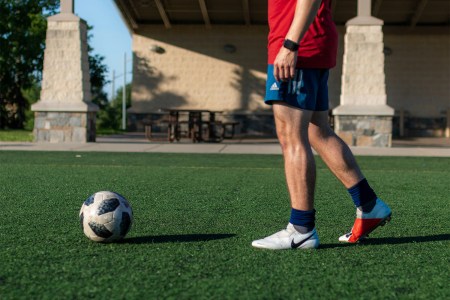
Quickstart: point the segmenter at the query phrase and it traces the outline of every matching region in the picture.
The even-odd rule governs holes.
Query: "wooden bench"
[[[216,120],[215,116],[209,118],[209,120],[202,120],[201,116],[191,116],[190,114],[188,119],[180,120],[179,114],[172,114],[168,117],[161,120],[152,121],[144,124],[145,136],[148,140],[167,140],[170,142],[178,141],[182,138],[190,138],[194,143],[203,141],[212,142],[220,142],[224,139],[231,139],[235,136],[236,126],[240,124],[239,122],[224,122]],[[155,138],[155,129],[162,128],[167,127],[167,136],[165,139]]]
[[[192,139],[193,142],[197,142],[199,139],[199,133],[197,129],[192,122],[187,121],[180,121],[176,123],[168,121],[157,121],[149,123],[144,125],[145,137],[149,140],[168,140],[169,142],[180,141],[181,138],[187,138]],[[162,139],[156,139],[154,135],[155,129],[159,127],[167,127],[167,137]]]
[[[205,121],[207,122],[203,122],[202,134],[206,137],[208,142],[221,142],[223,139],[223,123],[220,121],[213,121],[215,122]]]
[[[154,136],[154,131],[155,127],[166,127],[167,125],[167,137],[157,140],[168,140],[169,142],[173,142],[177,137],[175,133],[174,127],[174,123],[167,121],[163,120],[165,121],[155,121],[144,125],[145,133],[145,137],[149,140],[156,140]]]
[[[226,122],[222,123],[223,130],[222,133],[222,138],[225,139],[231,139],[234,137],[235,133],[236,126],[240,124],[239,122]]]

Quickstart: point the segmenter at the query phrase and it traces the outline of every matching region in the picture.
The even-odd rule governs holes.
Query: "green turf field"
[[[32,131],[24,130],[2,130],[4,129],[0,130],[0,141],[6,141],[25,142],[29,142],[33,141],[33,135]]]
[[[317,158],[318,186],[316,193],[317,226],[322,246],[317,250],[298,250],[272,251],[255,249],[250,246],[251,241],[279,230],[288,223],[289,210],[281,157],[267,155],[143,154],[44,152],[0,152],[0,299],[213,299],[449,299],[450,215],[449,198],[450,158],[414,158],[358,157],[359,162],[372,186],[393,209],[393,219],[387,226],[377,229],[366,243],[355,245],[339,244],[336,239],[352,227],[354,209],[346,191]],[[78,222],[78,213],[82,203],[90,194],[101,190],[114,190],[126,196],[134,208],[134,222],[132,230],[121,244],[97,244],[84,237]]]

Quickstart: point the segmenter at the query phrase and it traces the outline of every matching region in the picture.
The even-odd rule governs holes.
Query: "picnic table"
[[[180,139],[185,137],[191,139],[193,143],[204,142],[220,142],[225,138],[232,138],[234,134],[235,126],[239,123],[235,122],[223,122],[222,119],[223,112],[203,109],[169,109],[163,108],[158,110],[164,114],[161,120],[145,126],[146,137],[151,140],[153,139],[153,126],[167,126],[167,138],[170,142],[179,141]]]

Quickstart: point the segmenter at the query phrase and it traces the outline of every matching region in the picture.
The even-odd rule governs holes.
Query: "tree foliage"
[[[32,129],[33,114],[29,111],[30,105],[38,100],[42,75],[46,31],[47,23],[46,18],[58,12],[60,0],[0,0],[0,123],[0,128],[23,128]],[[107,95],[102,88],[109,82],[106,78],[108,69],[104,62],[104,57],[93,53],[93,48],[89,46],[92,36],[89,32],[88,41],[90,75],[92,102],[96,103],[101,109],[105,109],[108,105]],[[93,28],[88,26],[88,31]]]
[[[42,71],[44,46],[46,29],[46,18],[55,13],[59,7],[59,0],[0,0],[0,47],[0,128],[23,128],[25,119],[26,110],[29,105],[21,90],[29,88],[36,82],[36,78],[40,79]]]
[[[102,109],[98,112],[97,127],[100,129],[108,129],[117,130],[121,129],[122,119],[122,111],[123,91],[123,87],[119,87],[116,92],[114,99],[110,102]],[[126,84],[126,108],[131,107],[131,84]]]
[[[103,62],[105,57],[101,55],[93,53],[94,49],[90,46],[90,42],[93,36],[90,32],[93,28],[92,26],[88,26],[88,56],[90,71],[90,78],[92,102],[98,105],[101,110],[109,105],[108,100],[107,94],[104,90],[104,86],[110,82],[107,79],[108,68]]]

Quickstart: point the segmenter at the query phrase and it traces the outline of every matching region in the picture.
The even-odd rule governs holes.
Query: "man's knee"
[[[282,149],[283,153],[297,154],[301,153],[310,146],[308,139],[307,133],[302,134],[298,129],[294,130],[291,128],[277,128],[277,133],[280,145]]]
[[[333,138],[335,135],[334,131],[328,126],[321,126],[321,127],[311,124],[308,129],[308,133],[310,142],[311,144],[314,148],[324,142],[325,142],[331,138]]]
[[[283,152],[290,147],[292,147],[295,142],[296,139],[294,138],[291,130],[284,126],[285,127],[277,127],[277,134],[280,145],[283,151]]]

